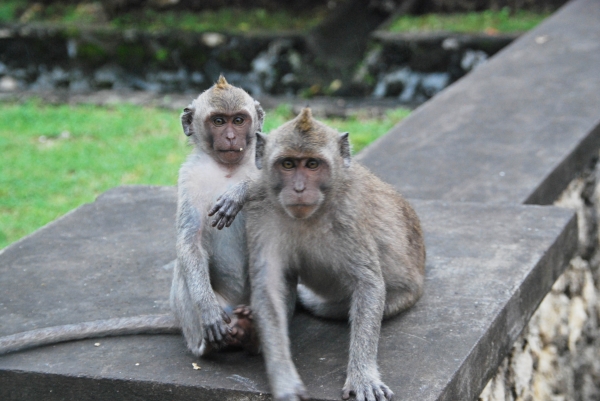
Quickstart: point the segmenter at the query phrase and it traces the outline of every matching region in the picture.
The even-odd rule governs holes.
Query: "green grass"
[[[26,4],[26,0],[3,0],[0,4],[0,22],[12,22],[18,19],[18,12],[20,8],[25,8]]]
[[[518,11],[512,14],[507,7],[499,11],[490,11],[450,14],[430,14],[419,16],[401,16],[394,21],[388,28],[389,31],[398,32],[431,31],[472,32],[505,33],[514,32],[523,32],[533,28],[549,15],[549,13],[536,13],[525,11]]]
[[[306,30],[316,25],[322,19],[320,14],[314,15],[304,14],[294,15],[286,11],[267,11],[259,8],[246,10],[240,9],[231,9],[227,8],[214,11],[205,11],[197,13],[170,11],[157,12],[152,10],[147,10],[125,14],[114,19],[111,24],[119,28],[138,27],[151,30],[173,29],[174,28],[197,32],[216,31],[243,32],[271,30],[275,31],[298,30]]]
[[[225,8],[212,11],[193,12],[185,11],[158,11],[147,8],[123,13],[111,20],[104,21],[99,17],[100,1],[76,4],[56,3],[44,6],[42,3],[30,4],[25,0],[1,0],[0,5],[0,22],[12,22],[22,19],[26,21],[47,21],[66,24],[90,24],[106,26],[122,29],[131,28],[150,30],[160,30],[179,29],[197,32],[216,31],[239,32],[266,31],[307,30],[317,25],[327,14],[326,8],[309,10],[304,13],[294,13],[284,10],[270,11],[260,8],[249,9]],[[399,17],[387,28],[391,31],[438,31],[471,32],[520,32],[530,30],[550,14],[525,11],[510,12],[509,7],[498,11],[490,11],[450,14],[431,14],[420,16],[407,15]]]
[[[197,32],[216,31],[238,32],[261,31],[270,30],[275,31],[306,30],[316,25],[325,15],[325,9],[319,9],[304,13],[294,13],[284,10],[270,11],[260,8],[247,9],[233,8],[225,8],[212,11],[191,12],[187,11],[160,11],[144,8],[123,13],[112,19],[107,21],[100,2],[74,4],[60,3],[45,5],[40,3],[28,4],[26,0],[2,0],[0,7],[0,22],[14,22],[20,20],[24,22],[50,22],[71,25],[93,24],[97,26],[106,26],[123,29],[132,28],[155,31],[160,30],[179,29]]]
[[[124,105],[104,108],[89,105],[63,106],[46,105],[37,100],[21,104],[0,104],[0,217],[0,249],[80,205],[94,200],[96,196],[110,188],[124,184],[175,185],[180,164],[191,150],[181,130],[178,112],[161,109]],[[324,122],[342,131],[349,131],[355,152],[384,133],[409,113],[406,109],[390,110],[384,118],[369,118],[360,115],[344,119],[325,119]],[[284,105],[267,112],[266,133],[293,117],[290,107]]]

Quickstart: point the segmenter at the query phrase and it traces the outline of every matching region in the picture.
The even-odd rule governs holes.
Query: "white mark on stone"
[[[256,385],[251,379],[246,378],[239,375],[233,375],[228,377],[228,379],[230,379],[242,384],[248,388],[248,389],[256,391],[257,390]]]

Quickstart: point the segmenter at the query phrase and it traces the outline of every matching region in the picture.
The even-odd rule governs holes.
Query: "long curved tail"
[[[165,314],[163,315],[147,315],[132,317],[107,319],[88,322],[43,328],[0,337],[0,355],[35,347],[62,342],[91,338],[140,334],[167,334],[180,333],[181,329],[177,320],[173,315]]]

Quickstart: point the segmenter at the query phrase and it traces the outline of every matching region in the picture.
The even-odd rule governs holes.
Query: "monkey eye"
[[[236,125],[242,125],[244,122],[244,118],[238,116],[233,119],[233,123]]]
[[[318,168],[320,164],[318,160],[316,159],[309,159],[306,163],[306,167],[310,169],[314,169]]]
[[[216,117],[212,119],[213,124],[217,126],[221,126],[225,124],[226,122],[224,118],[220,117]]]
[[[289,170],[295,167],[295,163],[290,159],[284,159],[281,164],[283,168]]]

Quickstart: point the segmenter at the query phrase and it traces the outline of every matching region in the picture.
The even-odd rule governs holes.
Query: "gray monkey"
[[[252,330],[251,315],[247,309],[234,307],[240,304],[247,304],[251,298],[248,274],[248,261],[243,217],[233,225],[231,231],[221,232],[211,228],[206,213],[218,195],[234,184],[250,180],[258,173],[254,161],[255,133],[262,130],[265,113],[258,103],[243,90],[231,85],[221,76],[216,84],[202,94],[187,107],[181,117],[184,132],[196,149],[182,166],[179,174],[177,224],[177,256],[170,298],[173,315],[151,315],[101,320],[46,328],[0,337],[0,354],[59,342],[90,338],[121,335],[183,332],[188,347],[193,354],[199,356],[228,345],[241,346],[253,352],[258,351],[258,342]]]
[[[302,305],[317,316],[334,319],[349,319],[351,324],[349,359],[342,398],[347,399],[354,395],[358,401],[392,400],[393,392],[381,381],[376,360],[381,321],[411,307],[422,295],[425,269],[425,248],[419,220],[411,206],[390,186],[380,180],[363,167],[352,161],[347,133],[342,134],[313,119],[308,107],[293,120],[283,125],[268,136],[257,134],[256,163],[261,172],[257,181],[244,182],[226,192],[210,211],[217,216],[213,224],[220,228],[232,224],[238,211],[247,202],[246,217],[252,291],[251,305],[261,341],[271,388],[277,401],[294,401],[309,399],[291,358],[288,331],[288,323],[291,315],[289,305],[297,297]]]

